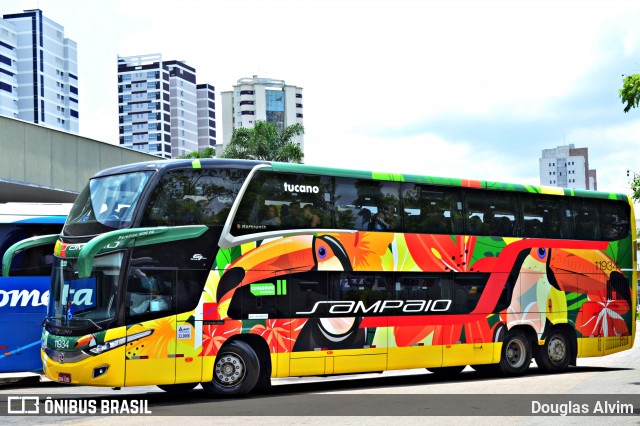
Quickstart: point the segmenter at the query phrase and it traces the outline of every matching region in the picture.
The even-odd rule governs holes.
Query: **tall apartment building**
[[[208,84],[196,85],[196,70],[180,60],[163,61],[160,54],[118,57],[119,132],[120,145],[133,149],[167,158],[174,158],[216,144],[215,103],[214,87]]]
[[[26,10],[22,13],[6,14],[0,20],[0,114],[69,132],[79,133],[78,95],[77,46],[74,41],[64,37],[64,27],[45,17],[40,9]]]
[[[216,142],[215,97],[215,90],[214,86],[205,83],[205,84],[196,84],[197,96],[197,113],[198,121],[197,125],[198,139],[198,150],[202,151],[205,148],[210,146],[215,148]]]
[[[223,145],[229,144],[233,130],[241,127],[252,128],[258,120],[271,122],[277,124],[280,129],[298,123],[303,125],[303,113],[302,88],[285,84],[285,80],[278,80],[267,78],[260,78],[255,75],[251,78],[244,78],[237,80],[237,84],[233,86],[233,91],[222,92]],[[304,152],[304,138],[301,134],[296,140]]]
[[[597,178],[595,169],[589,169],[588,152],[588,148],[575,148],[575,144],[571,144],[551,149],[546,149],[542,151],[542,158],[539,159],[540,171],[540,185],[555,186],[565,188],[593,190],[597,190]]]

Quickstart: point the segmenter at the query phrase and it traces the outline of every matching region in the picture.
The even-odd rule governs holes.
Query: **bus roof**
[[[72,203],[32,203],[11,202],[7,203],[0,203],[0,223],[6,224],[11,223],[50,224],[63,224],[72,206]]]
[[[72,203],[35,203],[10,202],[6,203],[0,203],[0,215],[38,216],[67,216],[72,206]]]
[[[508,191],[566,196],[577,196],[589,198],[620,200],[631,202],[628,194],[543,186],[457,178],[450,178],[408,174],[344,169],[291,163],[229,159],[205,158],[207,159],[187,159],[165,160],[159,159],[158,161],[137,163],[106,169],[97,173],[94,177],[98,177],[122,173],[146,170],[164,170],[192,168],[235,167],[245,169],[250,169],[260,164],[269,166],[274,171],[290,173],[334,176],[415,183],[424,184]]]

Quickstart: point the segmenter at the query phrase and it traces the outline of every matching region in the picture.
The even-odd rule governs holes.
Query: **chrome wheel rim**
[[[232,386],[242,381],[246,372],[246,367],[241,357],[234,353],[226,353],[219,355],[215,365],[215,377],[217,382],[224,386]]]
[[[561,363],[565,359],[567,351],[567,347],[563,339],[557,337],[553,337],[548,343],[547,348],[548,358],[555,364]]]
[[[510,341],[506,349],[505,353],[506,359],[509,365],[514,368],[520,368],[524,364],[525,360],[525,351],[526,351],[524,343],[519,340],[515,339]]]

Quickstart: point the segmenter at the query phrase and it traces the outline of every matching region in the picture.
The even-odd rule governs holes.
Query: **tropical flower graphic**
[[[614,336],[629,335],[627,324],[623,317],[629,310],[629,306],[626,301],[618,300],[607,300],[603,299],[591,302],[585,302],[582,306],[581,310],[582,316],[578,315],[583,319],[581,323],[576,324],[578,331],[584,336]]]
[[[133,334],[150,329],[155,330],[152,334],[142,339],[127,344],[127,356],[147,356],[150,358],[165,358],[170,354],[175,353],[175,343],[176,337],[175,322],[175,317],[173,316],[152,321],[134,325],[128,330],[127,334]]]
[[[222,325],[204,325],[203,330],[202,351],[201,356],[215,356],[220,348],[228,338],[241,332],[242,328],[242,322],[238,320],[232,320],[226,319]]]
[[[386,252],[394,238],[394,234],[387,233],[361,232],[357,232],[353,234],[330,234],[334,237],[341,243],[347,253],[350,262],[354,271],[363,270],[374,270],[378,271],[383,270],[382,265],[382,257]]]
[[[447,345],[461,343],[469,343],[492,342],[493,338],[493,329],[485,318],[474,322],[470,322],[453,324],[415,326],[398,326],[394,327],[394,334],[397,346],[400,347],[411,346],[423,340],[431,335],[431,345]]]
[[[474,251],[478,242],[475,236],[424,235],[415,234],[406,234],[405,238],[407,246],[419,268],[424,271],[447,271],[466,272],[491,270],[491,266],[495,263],[496,257],[482,257],[476,261],[474,255]],[[504,247],[505,244],[503,240],[498,246]],[[496,249],[492,247],[492,251]]]
[[[266,326],[259,324],[254,326],[250,332],[259,335],[264,338],[269,346],[271,353],[291,352],[293,346],[307,319],[271,319],[266,321]]]

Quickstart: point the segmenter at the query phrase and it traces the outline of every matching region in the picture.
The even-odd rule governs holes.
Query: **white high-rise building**
[[[593,190],[597,190],[597,177],[595,169],[589,169],[588,152],[588,148],[575,148],[574,144],[570,144],[552,149],[546,149],[542,151],[542,158],[539,159],[540,173],[540,185],[555,186],[565,188]]]
[[[18,118],[18,82],[17,53],[16,49],[17,43],[17,31],[15,25],[8,21],[0,19],[0,115],[2,115],[14,118]]]
[[[198,128],[198,148],[200,151],[209,146],[215,147],[216,143],[216,126],[215,103],[215,90],[214,86],[207,84],[198,84],[197,89]]]
[[[74,41],[64,37],[64,27],[45,17],[39,9],[12,14],[5,14],[0,21],[0,114],[20,119],[60,130],[79,133],[78,95],[77,47]]]
[[[119,130],[120,145],[166,158],[174,158],[210,146],[215,146],[215,130],[212,138],[206,140],[200,137],[201,116],[206,118],[208,125],[215,129],[215,102],[198,103],[201,95],[213,98],[214,87],[206,84],[207,90],[200,92],[200,85],[196,85],[196,70],[180,61],[163,61],[160,54],[118,57]]]
[[[267,78],[260,78],[255,75],[251,78],[243,78],[238,80],[232,91],[222,92],[223,146],[229,143],[234,129],[243,127],[253,128],[257,120],[275,123],[281,129],[294,124],[303,124],[303,115],[302,88],[285,84],[284,80],[278,80]],[[304,153],[304,136],[300,135],[295,140],[301,147]]]

